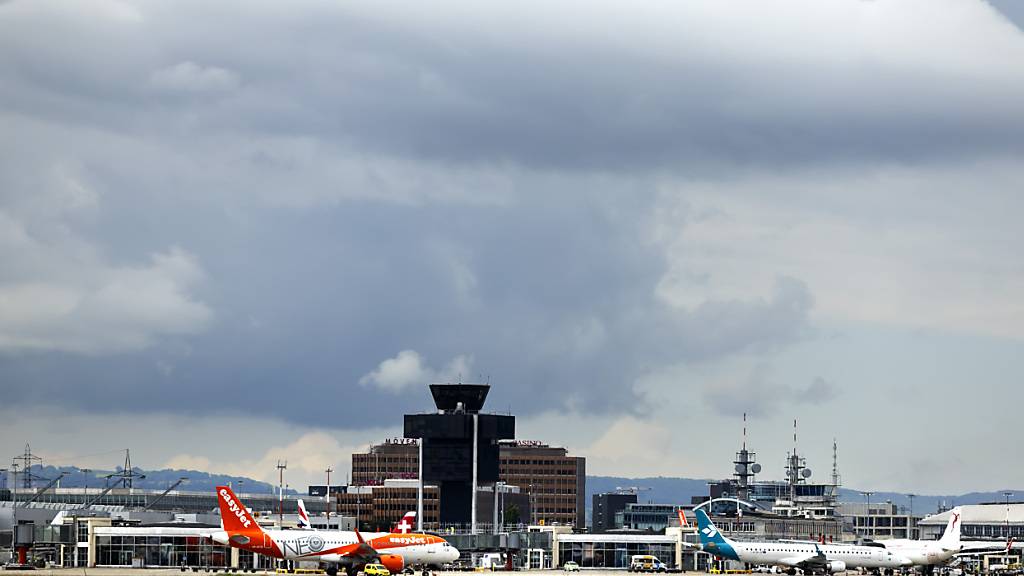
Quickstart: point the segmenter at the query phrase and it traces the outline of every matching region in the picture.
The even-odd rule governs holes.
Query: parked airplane
[[[961,507],[952,508],[948,523],[943,534],[939,540],[933,541],[902,539],[895,539],[879,540],[872,543],[873,546],[880,546],[908,559],[916,566],[924,566],[926,573],[931,573],[936,565],[945,564],[965,548],[961,543]]]
[[[697,509],[698,532],[703,550],[719,557],[751,564],[769,564],[783,566],[791,576],[799,569],[806,573],[831,573],[842,572],[850,568],[862,567],[874,570],[884,569],[890,575],[893,569],[911,565],[910,560],[877,546],[839,545],[834,544],[734,541],[722,536],[703,509]]]
[[[461,553],[441,537],[427,534],[361,533],[357,531],[345,531],[263,530],[229,487],[220,485],[217,490],[223,529],[207,535],[215,542],[280,559],[326,562],[328,576],[337,576],[340,567],[352,576],[366,564],[377,562],[383,564],[393,573],[399,572],[407,565],[434,567],[457,560]]]

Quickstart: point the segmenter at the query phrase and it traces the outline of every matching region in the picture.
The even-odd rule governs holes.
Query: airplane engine
[[[837,573],[846,571],[847,569],[846,563],[843,561],[829,561],[828,564],[828,568],[830,573]]]
[[[393,574],[396,574],[400,572],[404,569],[404,559],[401,555],[384,554],[379,555],[380,562]]]

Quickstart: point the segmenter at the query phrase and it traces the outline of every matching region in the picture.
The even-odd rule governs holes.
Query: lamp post
[[[909,500],[910,512],[908,522],[908,538],[915,539],[914,529],[916,524],[914,520],[913,509],[913,501],[916,496],[915,494],[908,494],[907,496]]]
[[[330,530],[330,475],[333,470],[330,466],[325,471],[327,476],[326,481],[327,484],[325,494],[326,521],[327,529]]]
[[[865,491],[860,493],[865,497],[866,504],[865,533],[873,532],[872,527],[870,504],[870,497],[874,493],[870,491]]]
[[[1006,491],[1003,494],[1005,499],[1006,507],[1006,520],[1005,535],[1008,540],[1010,536],[1009,519],[1010,512],[1009,505],[1009,500],[1013,493],[1014,492]]]

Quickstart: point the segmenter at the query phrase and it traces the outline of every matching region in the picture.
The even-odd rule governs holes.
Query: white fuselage
[[[331,552],[331,550],[356,545],[359,541],[354,531],[314,530],[290,530],[268,529],[250,537],[263,540],[263,546],[276,546],[281,558],[293,560],[318,560],[335,563],[344,562],[345,554]],[[406,565],[438,565],[453,562],[459,558],[459,551],[441,538],[435,536],[378,532],[376,533],[360,533],[364,542],[373,547],[377,553],[401,556]],[[215,541],[226,544],[231,544],[229,534],[223,531],[210,535]]]
[[[768,564],[792,566],[806,558],[814,556],[820,551],[829,562],[839,561],[844,562],[848,568],[897,568],[910,565],[909,560],[888,550],[879,547],[867,546],[824,544],[820,545],[796,543],[750,542],[730,542],[741,562],[756,564]]]
[[[927,541],[900,539],[876,541],[895,554],[907,558],[915,565],[933,565],[942,564],[950,560],[959,550],[955,549],[945,549],[939,541]]]

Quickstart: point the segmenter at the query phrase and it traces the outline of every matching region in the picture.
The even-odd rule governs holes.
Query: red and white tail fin
[[[1014,537],[1010,537],[1007,542],[1007,545],[1005,553],[1010,553],[1012,549],[1013,544],[1015,540],[1015,538]]]
[[[415,525],[416,513],[415,511],[408,511],[398,523],[396,523],[391,532],[394,533],[408,534],[412,531]]]
[[[218,499],[222,522],[225,532],[263,532],[258,524],[243,504],[228,486],[217,486]]]
[[[939,541],[942,548],[949,550],[959,550],[961,547],[961,527],[962,521],[961,516],[962,512],[962,508],[958,506],[951,510],[947,526]]]
[[[298,505],[299,520],[298,521],[298,527],[302,529],[312,529],[311,521],[302,499],[299,499],[297,503]]]
[[[677,511],[681,527],[688,527],[689,525],[686,519],[684,511],[681,507]]]

